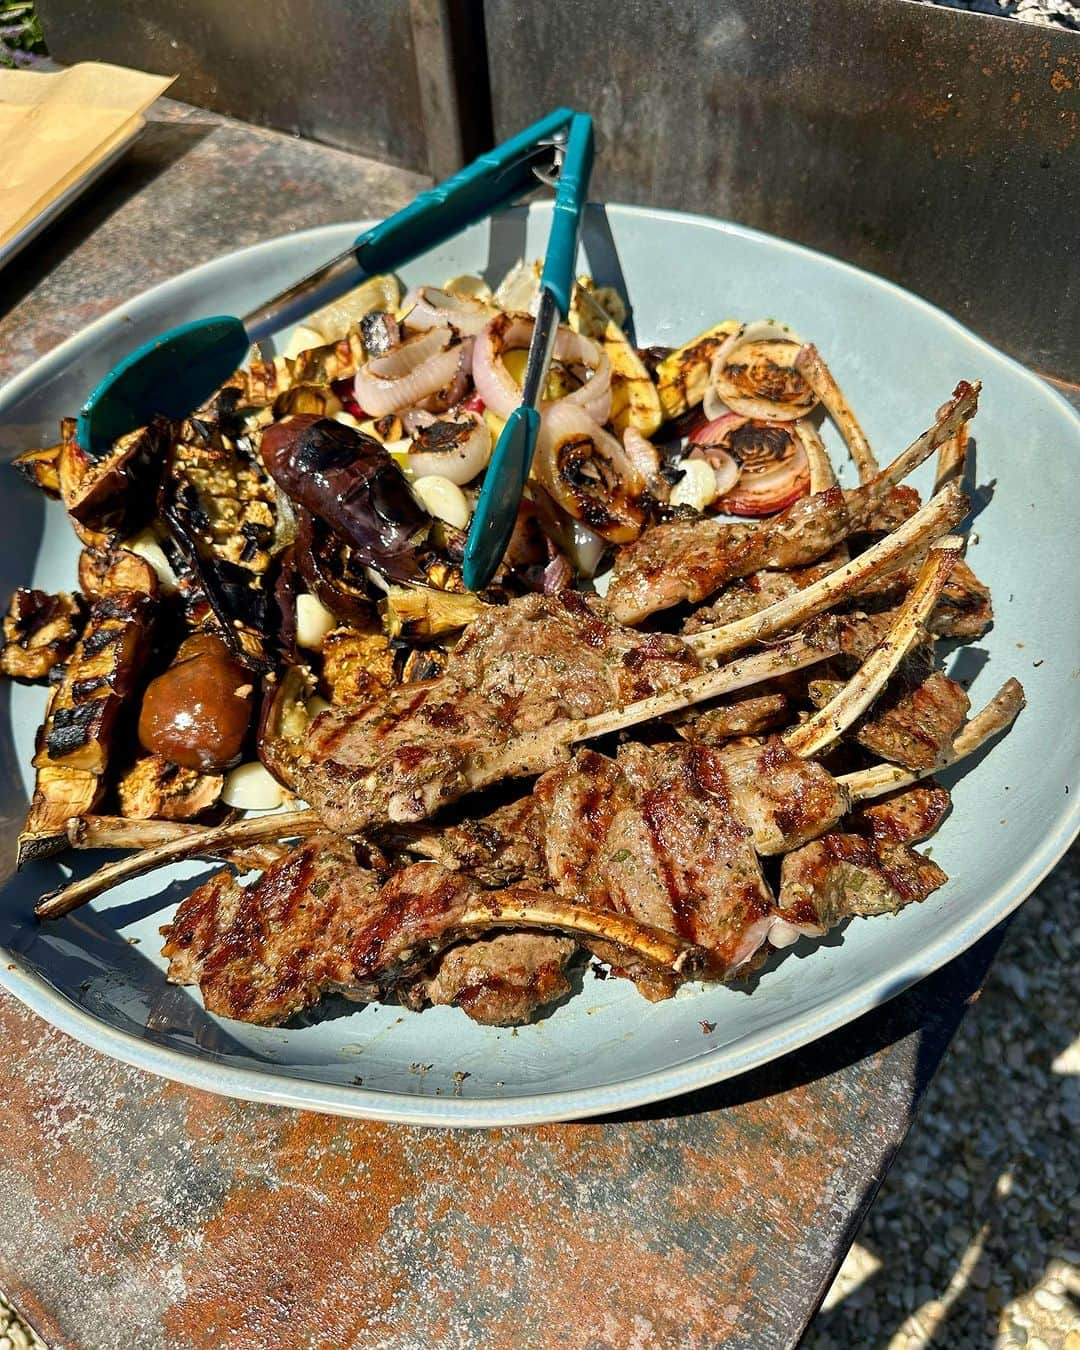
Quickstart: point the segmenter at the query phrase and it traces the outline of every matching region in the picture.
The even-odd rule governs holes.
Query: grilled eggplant
[[[158,592],[158,579],[153,567],[143,558],[120,546],[83,548],[78,565],[78,578],[81,591],[88,597],[99,597],[111,591],[123,590],[136,591],[154,597]]]
[[[85,629],[53,698],[45,725],[43,743],[33,761],[36,768],[67,767],[102,776],[108,763],[109,744],[119,710],[139,679],[146,656],[155,601],[143,592],[124,590],[106,592],[92,603]]]
[[[283,785],[294,792],[297,785],[297,770],[302,754],[305,737],[310,720],[308,704],[315,693],[316,681],[310,667],[298,664],[287,667],[280,679],[268,678],[264,695],[257,744],[259,758],[265,768]]]
[[[27,451],[12,462],[28,481],[51,497],[59,499],[60,495],[60,486],[58,462],[62,447],[59,443],[53,446]]]
[[[167,471],[160,494],[160,510],[188,572],[188,586],[182,586],[194,627],[203,620],[199,608],[204,600],[214,614],[222,634],[242,663],[257,671],[270,668],[265,644],[270,596],[265,583],[276,540],[276,489],[262,466],[250,435],[231,436],[208,419],[194,418],[184,422],[171,448]]]
[[[122,816],[135,819],[192,820],[218,803],[225,778],[221,774],[203,773],[176,765],[158,755],[143,755],[121,776],[117,788]]]
[[[33,683],[47,679],[54,668],[69,657],[78,639],[83,611],[79,598],[69,593],[51,594],[40,590],[19,588],[15,593],[3,622],[4,645],[0,655],[0,672],[21,682]]]
[[[78,445],[70,419],[63,424],[65,436],[58,455],[57,468],[60,496],[77,534],[85,544],[101,546],[115,533],[129,534],[141,527],[153,514],[156,485],[161,475],[173,426],[166,419],[157,419],[148,426],[138,429],[119,439],[107,454],[97,458],[88,454]]]

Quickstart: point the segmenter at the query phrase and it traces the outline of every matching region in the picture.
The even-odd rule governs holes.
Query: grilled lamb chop
[[[952,804],[949,791],[930,779],[921,784],[910,787],[872,805],[860,805],[851,813],[849,824],[856,832],[869,834],[876,841],[911,844],[924,840],[936,830]]]
[[[601,909],[612,908],[649,925],[679,934],[708,952],[712,977],[726,978],[745,968],[763,947],[775,919],[775,905],[757,854],[776,851],[782,838],[790,848],[834,825],[847,810],[848,800],[825,771],[790,754],[778,740],[737,753],[700,746],[625,746],[615,761],[589,750],[579,751],[570,764],[548,772],[537,782],[533,795],[542,814],[547,871],[558,893]],[[596,951],[620,973],[630,974],[647,998],[664,998],[671,994],[676,980],[670,972],[638,967],[601,948]]]
[[[914,770],[930,770],[963,725],[971,704],[964,688],[933,666],[933,649],[927,644],[921,644],[901,663],[888,686],[869,712],[850,729],[854,739],[876,756]],[[840,621],[841,650],[853,662],[863,662],[875,645],[885,639],[896,617],[888,611],[869,616],[862,615]],[[810,680],[808,694],[816,707],[824,706],[842,687],[841,680]]]
[[[623,623],[637,624],[651,614],[684,601],[701,602],[730,581],[766,569],[806,567],[822,558],[850,535],[872,525],[877,511],[898,481],[953,434],[957,426],[971,417],[977,404],[977,389],[961,382],[944,415],[885,470],[858,488],[844,492],[835,487],[801,500],[774,518],[752,524],[727,522],[715,518],[675,520],[652,527],[617,554],[607,598],[613,614]]]
[[[571,939],[538,933],[512,932],[457,945],[439,957],[432,970],[401,984],[396,991],[402,1003],[417,1011],[430,1004],[457,1006],[476,1022],[487,1025],[506,1026],[525,1024],[539,1008],[565,997],[572,989],[565,970],[578,947]]]
[[[697,969],[702,956],[689,942],[611,912],[597,912],[528,887],[510,887],[499,893],[481,891],[467,874],[450,872],[433,862],[417,863],[394,873],[384,884],[357,863],[353,847],[338,836],[321,833],[308,838],[249,887],[240,887],[228,871],[214,876],[180,904],[172,924],[162,929],[171,982],[199,985],[209,1012],[267,1026],[280,1024],[334,990],[361,999],[380,998],[403,982],[410,984],[441,950],[493,929],[522,927],[567,932],[631,948],[637,961],[653,960],[676,971]],[[527,975],[511,977],[519,1007]],[[549,970],[541,986],[554,991],[556,981]]]
[[[347,834],[385,823],[420,820],[456,798],[503,778],[539,773],[568,756],[570,742],[606,733],[825,658],[836,649],[829,629],[817,630],[717,670],[702,672],[696,657],[680,639],[662,634],[637,634],[614,623],[598,604],[569,591],[552,596],[531,595],[476,621],[454,651],[442,677],[393,691],[384,702],[363,711],[325,712],[310,729],[298,789],[331,827]]]
[[[846,917],[892,913],[913,902],[921,902],[948,880],[941,868],[906,845],[839,832],[826,835],[785,856],[781,869],[781,883],[778,908],[782,921],[791,925],[791,939],[798,934],[822,935]],[[782,945],[783,928],[772,934],[774,945]]]

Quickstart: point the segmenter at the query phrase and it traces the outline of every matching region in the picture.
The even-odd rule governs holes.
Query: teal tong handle
[[[450,178],[419,195],[405,208],[361,234],[352,245],[357,262],[367,275],[391,270],[488,215],[493,209],[516,198],[535,186],[530,153],[542,142],[564,131],[574,115],[570,109],[560,107],[472,162]]]
[[[554,293],[563,319],[569,315],[575,267],[583,214],[594,157],[592,118],[585,114],[572,114],[563,160],[559,172],[550,236],[540,285]]]
[[[560,107],[478,158],[450,178],[418,195],[409,205],[360,234],[350,248],[246,316],[242,321],[250,344],[261,342],[273,333],[289,327],[357,285],[365,277],[391,272],[535,187],[534,158],[542,143],[565,132],[574,115],[570,109]]]
[[[480,590],[490,581],[502,559],[516,523],[518,507],[529,476],[540,426],[539,403],[551,354],[559,314],[565,319],[569,313],[577,250],[593,157],[592,120],[587,114],[572,115],[563,161],[560,167],[550,235],[541,278],[540,303],[528,359],[521,404],[510,413],[492,455],[470,527],[463,559],[463,579],[468,590]]]
[[[116,365],[90,394],[79,417],[77,436],[82,449],[95,456],[105,454],[116,439],[160,414],[181,419],[209,398],[244,360],[249,347],[292,325],[357,285],[365,276],[393,270],[526,192],[534,185],[533,166],[542,142],[565,133],[574,113],[562,107],[545,116],[442,183],[421,194],[410,205],[359,235],[349,248],[242,318],[223,315],[194,320],[153,337]]]

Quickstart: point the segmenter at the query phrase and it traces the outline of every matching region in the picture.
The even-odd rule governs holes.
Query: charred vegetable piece
[[[144,593],[119,589],[98,597],[92,604],[85,629],[53,698],[45,725],[43,743],[33,762],[35,767],[62,766],[101,776],[107,765],[110,738],[123,703],[137,683],[146,656],[155,601]]]
[[[4,645],[0,657],[0,670],[11,678],[30,683],[46,679],[55,666],[65,661],[75,647],[81,627],[82,609],[78,598],[68,593],[53,594],[33,589],[19,589],[15,593],[3,622]]]
[[[104,784],[96,774],[68,767],[48,765],[37,770],[33,796],[23,828],[18,837],[17,866],[21,869],[26,863],[50,856],[66,848],[68,844],[66,824],[69,819],[82,816],[94,809],[103,794]]]
[[[184,768],[201,774],[218,773],[239,761],[251,719],[253,687],[251,673],[241,666],[219,635],[209,632],[192,635],[182,643],[173,662],[164,673],[150,682],[143,697],[138,726],[139,741],[145,750]]]
[[[233,563],[258,576],[266,571],[270,563],[275,527],[276,492],[249,436],[232,437],[213,422],[194,419],[184,422],[170,452],[169,479],[179,485],[179,496],[186,509],[192,512],[202,532],[208,537],[214,557]]]
[[[737,321],[729,320],[711,328],[690,342],[672,352],[661,361],[656,372],[658,394],[664,417],[670,419],[681,416],[691,408],[701,403],[709,386],[712,362],[726,339],[740,327]]]
[[[60,498],[59,460],[61,443],[53,446],[29,451],[19,456],[13,461],[14,467],[18,469],[27,480],[53,498]]]
[[[327,418],[302,413],[277,422],[262,434],[261,453],[268,471],[290,497],[324,521],[350,547],[355,561],[395,580],[408,581],[420,578],[415,549],[427,533],[431,521],[412,495],[402,474],[385,448],[369,436]]]
[[[616,320],[587,288],[578,283],[574,289],[570,321],[575,330],[602,343],[610,361],[612,398],[610,420],[620,437],[631,426],[648,438],[657,431],[663,418],[659,394],[645,365]]]
[[[730,409],[745,416],[776,421],[794,420],[809,413],[817,403],[817,397],[794,365],[802,345],[801,340],[786,326],[770,319],[740,326],[720,348],[712,364],[710,397],[706,399],[706,409],[710,416],[717,416],[720,408],[709,406],[719,400]]]
[[[627,543],[639,537],[645,522],[645,481],[616,437],[599,426],[584,410],[563,400],[546,409],[541,422],[534,466],[535,477],[561,509],[610,543]]]
[[[446,669],[448,654],[446,650],[440,647],[418,647],[410,650],[401,665],[400,674],[400,682],[404,684],[421,682],[436,678]]]
[[[264,471],[248,435],[233,437],[209,420],[194,418],[184,423],[171,449],[168,472],[161,493],[159,509],[196,584],[195,594],[188,593],[189,609],[203,594],[235,656],[254,670],[267,669],[270,663],[265,648],[270,598],[264,580],[276,541],[276,488]]]
[[[341,621],[363,627],[370,625],[374,610],[367,593],[366,577],[352,567],[351,549],[308,511],[302,508],[297,511],[298,533],[294,553],[295,567],[312,594]],[[302,588],[292,584],[292,636],[295,641],[295,592]],[[279,606],[289,602],[284,590],[287,583],[283,580]],[[286,610],[282,607],[282,616],[286,618]]]
[[[150,596],[157,596],[159,587],[158,578],[152,566],[143,558],[120,546],[83,549],[79,559],[78,574],[80,588],[85,596],[96,597],[115,590],[138,591]]]
[[[118,794],[122,816],[133,819],[190,820],[204,813],[219,801],[224,780],[222,775],[203,773],[177,765],[158,755],[141,756],[121,777],[118,784]]]
[[[273,405],[273,417],[279,419],[292,414],[311,414],[330,417],[343,411],[343,404],[329,385],[303,384],[293,385],[276,398]]]
[[[84,543],[99,544],[111,533],[130,534],[147,521],[153,513],[155,489],[163,470],[173,425],[165,419],[157,419],[148,426],[138,429],[119,439],[106,455],[97,459],[87,454],[72,436],[62,443],[58,459],[58,476],[61,499],[77,533]]]
[[[389,638],[428,639],[460,630],[490,608],[473,593],[459,594],[426,588],[392,587],[378,606]]]
[[[366,356],[360,333],[354,329],[341,339],[304,352],[294,358],[278,357],[271,361],[253,361],[249,369],[236,372],[210,404],[216,414],[219,410],[222,395],[226,393],[232,406],[252,408],[269,407],[280,394],[298,384],[328,384],[354,375]]]
[[[305,736],[311,719],[307,705],[315,692],[316,680],[309,666],[293,665],[287,668],[280,679],[268,678],[264,691],[258,738],[258,756],[263,765],[276,780],[290,790],[294,790],[297,780],[297,768],[302,752]]]
[[[730,430],[720,444],[739,465],[739,475],[734,487],[716,503],[719,508],[732,514],[754,516],[776,514],[809,493],[810,481],[809,461],[802,443],[789,423],[748,419]]]
[[[360,631],[347,627],[339,627],[327,635],[323,645],[322,685],[332,703],[338,706],[357,706],[365,704],[381,696],[397,683],[394,667],[394,655],[387,637],[379,631]]]

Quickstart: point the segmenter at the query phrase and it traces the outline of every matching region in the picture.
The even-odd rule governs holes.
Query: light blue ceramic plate
[[[449,1008],[411,1014],[392,1007],[334,1007],[324,1020],[298,1030],[254,1028],[209,1017],[194,992],[165,984],[157,934],[198,867],[137,881],[62,921],[39,928],[30,913],[36,896],[59,881],[60,864],[39,864],[16,876],[8,870],[31,779],[28,769],[42,692],[3,685],[0,718],[0,790],[5,875],[0,910],[0,983],[58,1028],[121,1060],[203,1089],[316,1110],[418,1123],[468,1126],[522,1124],[618,1110],[716,1082],[800,1047],[878,1005],[963,951],[1020,903],[1059,858],[1077,829],[1078,720],[1080,531],[1075,509],[1080,423],[1070,408],[1041,381],[921,300],[837,261],[737,226],[685,215],[616,206],[591,210],[584,234],[584,265],[600,280],[625,286],[640,342],[677,344],[724,317],[780,317],[823,350],[884,461],[923,430],[961,377],[984,381],[974,455],[979,506],[969,558],[993,590],[997,621],[983,641],[951,658],[979,705],[1012,673],[1023,681],[1030,701],[1012,733],[955,777],[955,809],[932,844],[951,881],[929,900],[894,917],[851,923],[835,945],[800,944],[764,972],[754,989],[689,987],[671,1002],[651,1006],[625,982],[584,976],[581,990],[542,1020],[515,1031],[480,1028]],[[0,449],[5,457],[54,438],[56,424],[124,353],[159,330],[211,312],[241,313],[347,243],[363,226],[353,223],[278,239],[193,270],[147,293],[78,334],[0,392]],[[55,589],[72,585],[77,551],[62,511],[7,473],[0,501],[0,593],[24,583]],[[404,271],[406,282],[437,282],[466,271],[498,278],[517,257],[543,254],[550,209],[533,206],[477,228]]]

